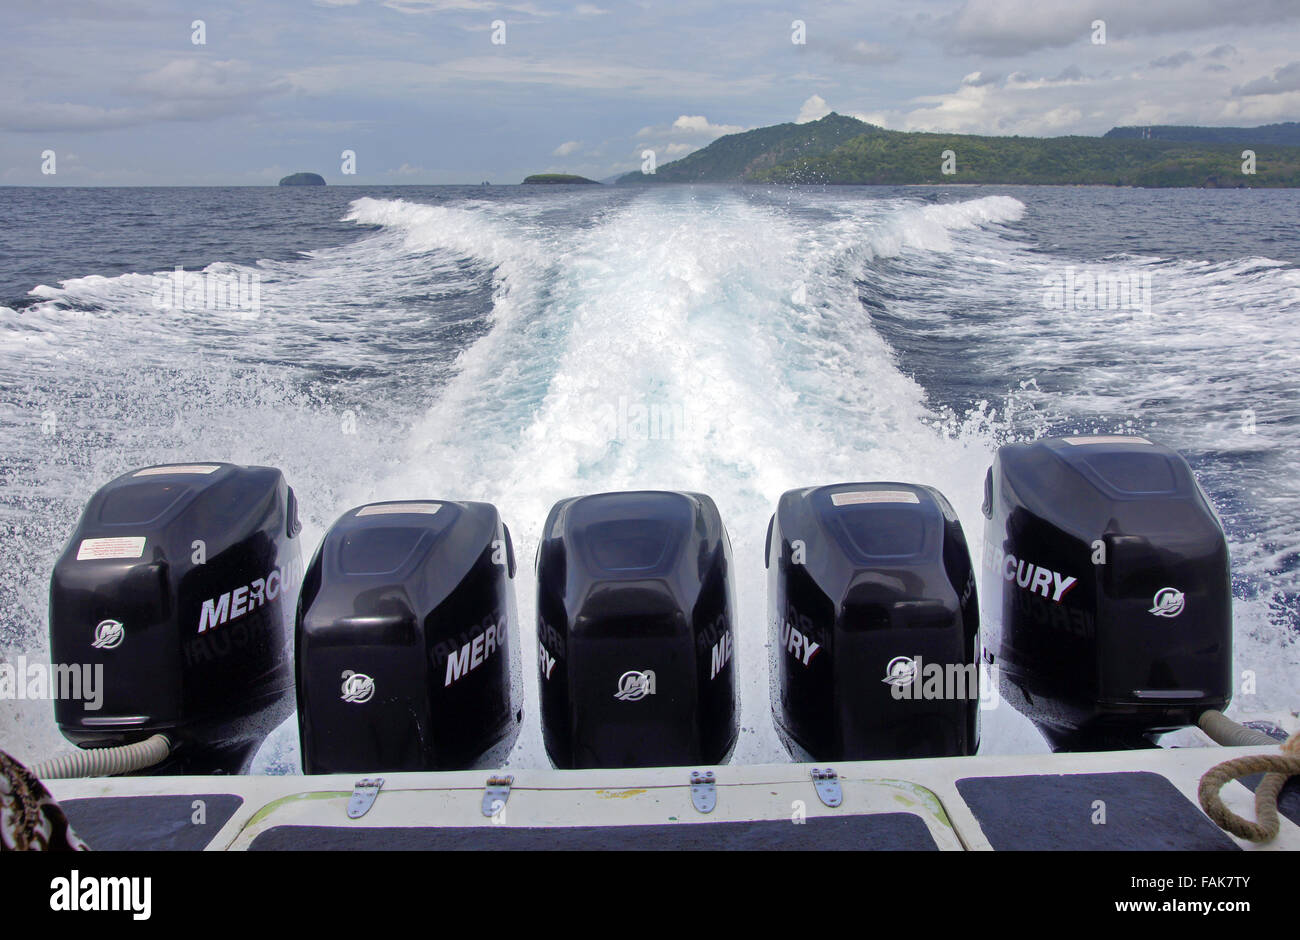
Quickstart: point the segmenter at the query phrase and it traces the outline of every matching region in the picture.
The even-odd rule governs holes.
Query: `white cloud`
[[[820,95],[814,94],[803,103],[794,122],[798,124],[806,123],[817,120],[829,114],[831,110],[824,99]]]
[[[1178,45],[1152,63],[1150,51],[1128,66],[1091,74],[1068,64],[1052,77],[1016,70],[1004,78],[984,72],[967,73],[951,91],[920,95],[894,106],[852,116],[892,129],[997,135],[1049,136],[1071,134],[1101,134],[1112,127],[1154,124],[1247,125],[1295,119],[1300,110],[1300,61],[1284,65],[1260,79],[1258,65],[1251,71],[1238,64],[1227,74],[1167,66],[1166,60],[1180,60]],[[1242,57],[1243,62],[1269,61],[1262,52],[1254,51]],[[1236,50],[1217,47],[1211,51],[1220,58],[1237,56]],[[840,113],[853,113],[840,106]]]
[[[821,96],[814,94],[807,99],[801,107],[800,114],[794,123],[807,123],[821,118],[835,110]],[[841,107],[837,110],[840,115],[850,117],[866,123],[883,126],[888,117],[882,113],[863,113]]]
[[[390,176],[405,177],[422,176],[427,174],[427,171],[422,167],[412,165],[408,163],[404,162],[398,168],[388,170],[385,175]]]
[[[702,148],[721,136],[741,132],[749,128],[738,125],[714,124],[703,115],[683,115],[677,117],[671,124],[642,127],[634,136],[635,153],[639,154],[647,145],[654,150],[660,162],[678,158]]]
[[[712,140],[725,135],[740,132],[748,128],[737,125],[713,124],[703,115],[681,115],[669,125],[658,125],[642,127],[635,135],[636,139],[659,138],[685,138]]]
[[[701,115],[681,115],[673,123],[672,128],[674,132],[680,132],[690,136],[703,136],[716,137],[739,132],[745,129],[737,125],[715,125],[710,123],[707,118]]]
[[[883,112],[864,113],[856,112],[847,112],[848,116],[855,118],[866,123],[874,125],[878,127],[889,127],[890,118],[888,114]]]
[[[1105,0],[1092,0],[1084,7],[1075,0],[965,0],[959,9],[937,20],[938,32],[950,49],[994,56],[1011,56],[1043,49],[1091,43],[1093,20],[1106,22],[1108,43],[1139,35],[1167,34],[1194,30],[1278,24],[1300,18],[1300,5],[1289,0],[1233,0],[1232,4],[1211,0]]]
[[[552,152],[554,156],[569,156],[581,147],[581,141],[568,141],[561,144]]]

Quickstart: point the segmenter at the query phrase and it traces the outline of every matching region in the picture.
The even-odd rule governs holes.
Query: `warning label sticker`
[[[86,539],[81,542],[77,555],[77,560],[141,558],[146,542],[146,537],[119,537]]]
[[[919,497],[914,493],[909,491],[889,490],[880,490],[876,491],[860,491],[840,492],[831,494],[831,499],[834,506],[841,506],[874,503],[904,503],[919,504]]]
[[[193,465],[175,465],[147,468],[134,473],[133,477],[176,474],[209,474],[219,469],[218,465],[195,464]]]
[[[1072,445],[1081,445],[1107,443],[1127,443],[1145,445],[1152,445],[1150,441],[1140,436],[1118,435],[1092,435],[1090,436],[1082,436],[1064,437],[1064,441]]]
[[[405,502],[399,503],[374,504],[363,507],[356,512],[356,516],[415,513],[434,514],[441,508],[441,504],[428,502]]]

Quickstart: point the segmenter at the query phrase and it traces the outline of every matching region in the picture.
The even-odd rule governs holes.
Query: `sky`
[[[813,120],[833,110],[892,129],[1042,136],[1103,133],[1112,126],[1154,124],[1253,125],[1300,119],[1300,0],[919,0],[839,3],[708,0],[666,3],[455,0],[187,0],[4,0],[0,12],[0,185],[265,185],[295,171],[319,172],[330,184],[516,183],[532,172],[570,172],[601,179],[642,166],[642,152],[653,149],[659,166],[705,145],[720,135],[777,123]]]

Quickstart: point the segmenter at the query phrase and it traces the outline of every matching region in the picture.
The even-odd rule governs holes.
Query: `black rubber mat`
[[[132,796],[72,799],[60,803],[77,835],[93,850],[202,850],[243,803],[242,797],[231,794],[194,794],[179,796]],[[193,821],[197,810],[193,803],[201,800],[204,804],[202,825]]]
[[[559,828],[456,827],[382,828],[294,826],[276,827],[258,835],[249,847],[253,850],[533,850],[754,850],[769,849],[826,851],[843,850],[938,850],[922,818],[910,813],[811,817],[799,825],[786,820],[623,826]]]
[[[957,788],[995,850],[1170,850],[1233,851],[1239,847],[1164,777],[1150,772],[1107,773],[966,778],[957,781]]]

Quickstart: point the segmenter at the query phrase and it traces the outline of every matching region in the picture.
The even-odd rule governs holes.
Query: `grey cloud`
[[[860,39],[851,41],[834,41],[823,45],[832,58],[842,62],[864,64],[887,64],[895,62],[901,57],[898,51],[888,46]]]
[[[289,91],[290,86],[284,80],[263,75],[241,62],[190,59],[170,61],[129,81],[119,90],[122,95],[136,100],[128,104],[112,106],[70,101],[0,101],[0,127],[13,132],[93,131],[137,126],[157,122],[206,120],[249,111],[262,99]]]
[[[1300,90],[1300,61],[1296,61],[1274,70],[1272,76],[1262,77],[1234,88],[1233,96],[1247,96],[1277,94]]]
[[[1285,23],[1300,18],[1300,5],[1290,0],[1235,0],[1230,5],[1214,0],[1147,0],[1139,5],[1129,0],[1094,0],[1084,9],[1074,0],[964,0],[956,12],[934,19],[933,35],[952,51],[998,56],[1013,56],[1038,50],[1090,42],[1092,21],[1105,21],[1109,40],[1136,35],[1158,35],[1212,28],[1254,26]]]
[[[174,59],[161,67],[144,74],[131,84],[131,91],[147,96],[169,100],[250,100],[287,91],[290,86],[285,79],[266,76],[245,63],[236,60],[216,61],[204,58]]]
[[[0,128],[12,132],[75,132],[125,128],[163,121],[182,121],[205,120],[237,113],[240,109],[227,102],[214,104],[208,101],[199,107],[190,102],[169,102],[143,106],[109,108],[66,102],[49,103],[39,102],[27,104],[0,103]]]
[[[64,23],[70,20],[110,22],[114,21],[131,22],[156,19],[163,16],[172,15],[167,4],[158,0],[89,0],[61,0],[57,9],[57,18]],[[6,13],[20,19],[23,14],[31,14],[33,19],[39,21],[48,16],[50,5],[46,0],[5,0]]]

